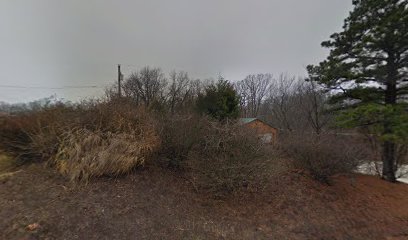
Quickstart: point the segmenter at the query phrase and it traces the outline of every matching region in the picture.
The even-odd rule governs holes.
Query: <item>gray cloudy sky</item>
[[[122,63],[125,76],[132,71],[147,65],[161,67],[166,71],[173,69],[188,71],[191,76],[198,78],[216,77],[219,72],[230,80],[240,80],[250,73],[265,72],[276,74],[287,72],[294,75],[305,75],[305,66],[323,59],[328,52],[320,47],[320,42],[327,39],[331,33],[340,30],[344,19],[351,8],[351,0],[144,0],[123,1],[113,0],[0,0],[0,101],[17,102],[33,100],[55,94],[59,97],[71,100],[94,96],[103,92],[103,88],[89,89],[57,89],[66,86],[91,85],[106,86],[116,80],[116,63]],[[16,88],[6,87],[11,85],[31,88]]]

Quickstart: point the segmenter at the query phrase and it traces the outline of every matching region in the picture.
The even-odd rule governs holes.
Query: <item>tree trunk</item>
[[[395,171],[395,166],[394,168],[395,162],[395,152],[396,146],[394,142],[389,141],[385,141],[383,144],[383,154],[382,158],[383,166],[383,172],[382,174],[384,179],[391,182],[396,182]]]
[[[388,75],[386,84],[385,97],[384,101],[386,106],[394,106],[397,102],[397,86],[396,82],[398,71],[396,67],[395,62],[394,52],[389,52],[388,55],[389,55],[388,59],[387,68]],[[396,168],[395,169],[396,160],[395,162],[396,144],[391,140],[386,140],[383,144],[383,154],[382,158],[383,166],[383,179],[392,182],[396,182],[395,172]],[[389,119],[390,116],[384,116],[384,135],[393,134],[391,123]]]

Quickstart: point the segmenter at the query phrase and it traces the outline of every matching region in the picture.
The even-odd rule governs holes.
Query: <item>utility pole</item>
[[[121,78],[122,80],[121,66],[122,65],[118,64],[118,96],[120,97],[122,96],[121,91]]]

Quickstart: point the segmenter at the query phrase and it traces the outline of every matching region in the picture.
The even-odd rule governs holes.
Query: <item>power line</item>
[[[27,86],[9,85],[0,85],[0,88],[9,88],[26,89],[74,89],[97,88],[103,88],[108,86],[109,85],[104,86],[92,85],[85,85],[79,86],[81,85],[75,86],[68,86],[54,87],[50,87],[32,86]]]

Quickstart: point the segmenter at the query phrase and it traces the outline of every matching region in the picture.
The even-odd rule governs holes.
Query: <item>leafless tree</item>
[[[241,97],[241,107],[243,111],[246,116],[258,117],[262,102],[264,101],[268,93],[270,86],[271,86],[272,76],[271,74],[250,74],[243,80],[239,82],[235,85],[237,91]]]
[[[191,82],[189,78],[188,73],[183,71],[175,72],[177,71],[172,71],[170,74],[170,83],[167,96],[167,100],[170,110],[171,114],[175,112],[176,107],[182,107],[188,99],[189,97],[192,93]]]
[[[140,71],[132,73],[128,79],[124,82],[123,87],[124,92],[126,97],[132,98],[136,103],[140,104],[144,104],[148,106],[156,101],[164,101],[164,92],[167,82],[165,76],[160,68],[156,68],[144,67]]]
[[[325,129],[332,118],[332,114],[328,111],[326,102],[328,97],[326,95],[316,82],[312,81],[303,81],[303,84],[298,84],[299,100],[299,105],[306,118],[308,125],[316,135],[320,135],[324,129]]]
[[[248,91],[247,91],[244,83],[242,82],[244,81],[239,81],[234,84],[234,87],[236,91],[239,96],[240,102],[239,101],[240,106],[240,110],[242,118],[243,117],[248,117],[250,116],[247,105],[248,99]]]
[[[208,86],[210,82],[211,81],[205,80],[196,79],[194,80],[190,80],[189,85],[189,93],[185,101],[184,105],[185,107],[189,107],[190,109],[194,106],[195,102],[199,95],[203,94],[205,90],[206,86]]]
[[[277,79],[273,79],[269,92],[268,96],[263,106],[262,114],[267,121],[272,123],[276,126],[287,131],[292,131],[296,129],[301,129],[305,127],[300,124],[304,122],[302,119],[302,115],[300,112],[298,88],[301,83],[296,77],[292,77],[286,74],[281,74]]]
[[[326,128],[332,118],[331,114],[326,108],[326,103],[327,97],[325,94],[315,82],[305,81],[305,79],[293,77],[286,74],[281,74],[277,79],[273,79],[271,86],[269,90],[269,94],[261,108],[261,115],[265,120],[282,129],[290,132],[292,131],[303,132],[307,131],[311,133],[312,132],[318,135]]]

